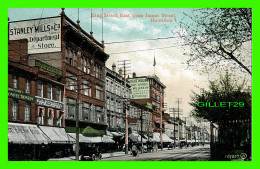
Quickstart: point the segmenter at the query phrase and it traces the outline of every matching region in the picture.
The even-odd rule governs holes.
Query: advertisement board
[[[137,78],[133,79],[129,79],[129,80],[131,87],[131,99],[145,99],[150,97],[149,92],[149,80],[146,78]]]
[[[59,17],[55,17],[53,18],[43,18],[34,20],[30,20],[15,22],[10,22],[9,25],[9,36],[10,40],[28,39],[28,54],[42,53],[53,52],[61,51],[61,18]]]

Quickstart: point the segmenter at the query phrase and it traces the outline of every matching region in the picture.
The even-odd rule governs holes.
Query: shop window
[[[30,121],[31,109],[30,103],[26,103],[25,106],[25,116],[24,120],[26,121]]]
[[[18,102],[15,100],[13,100],[12,111],[13,119],[12,117],[13,120],[17,120],[18,114]]]

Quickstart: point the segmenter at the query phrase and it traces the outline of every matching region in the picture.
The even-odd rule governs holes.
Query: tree
[[[210,66],[209,69],[212,69],[212,66],[219,66],[220,61],[227,67],[231,67],[234,63],[238,64],[241,68],[251,75],[252,75],[251,68],[251,53],[247,54],[242,54],[242,48],[247,42],[249,46],[251,46],[252,36],[252,8],[223,8],[217,8],[215,9],[195,9],[192,14],[185,14],[186,18],[181,22],[181,26],[187,31],[188,36],[184,36],[185,41],[190,45],[190,51],[184,54],[191,56],[187,63],[189,64],[194,61],[205,62]],[[191,21],[187,21],[188,17]]]
[[[245,82],[239,84],[231,79],[229,74],[227,72],[224,77],[220,77],[220,81],[210,81],[209,92],[202,88],[200,94],[193,92],[192,100],[190,104],[193,108],[192,115],[196,118],[201,118],[206,119],[214,123],[218,124],[219,128],[219,136],[220,142],[227,147],[224,149],[228,150],[233,151],[237,149],[243,144],[251,144],[251,137],[250,133],[251,129],[251,93],[250,89],[244,89]],[[221,102],[227,102],[221,106]]]

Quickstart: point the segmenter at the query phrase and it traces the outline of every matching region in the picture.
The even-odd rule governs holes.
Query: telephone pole
[[[128,154],[128,111],[127,106],[128,108],[128,102],[126,90],[126,78],[127,72],[126,74],[127,69],[125,68],[129,68],[131,67],[126,67],[126,65],[132,64],[128,62],[131,60],[122,60],[118,62],[122,62],[123,63],[119,65],[123,66],[124,82],[124,105],[126,105],[122,108],[125,109],[125,154]]]

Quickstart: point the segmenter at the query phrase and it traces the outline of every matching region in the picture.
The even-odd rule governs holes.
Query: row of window
[[[37,81],[37,96],[42,97],[43,97],[43,82],[39,81]],[[51,84],[47,84],[47,98],[51,100],[53,100],[53,86]],[[61,100],[61,91],[60,87],[56,87],[56,100],[60,102]],[[25,93],[30,94],[30,88],[31,88],[30,84],[30,80],[28,79],[26,79],[25,92]],[[13,88],[19,89],[18,82],[18,77],[14,75],[13,78]]]
[[[90,97],[92,96],[91,89],[91,85],[89,80],[85,79],[81,79],[80,82],[80,90],[81,94],[83,94]],[[70,90],[76,91],[77,82],[77,78],[76,75],[75,75],[71,73],[67,72],[68,79],[67,81],[66,88]],[[95,89],[96,97],[97,99],[102,100],[104,99],[104,94],[103,87],[98,85],[96,85],[96,91]]]
[[[74,120],[76,113],[76,100],[72,99],[69,99],[69,103],[67,104],[68,116],[69,118],[73,118]],[[90,104],[88,103],[83,102],[82,107],[82,120],[89,120],[87,121],[91,120],[90,117],[91,113]],[[97,122],[104,122],[104,113],[102,111],[102,107],[97,106],[95,107],[96,111],[95,110],[97,117]]]
[[[123,97],[124,95],[124,90],[125,90],[124,86],[120,87],[122,86],[118,84],[113,82],[113,81],[106,80],[106,90],[111,91],[109,92],[115,93],[115,94],[120,96]],[[129,96],[130,92],[129,94],[129,89],[126,89],[126,95]]]
[[[58,109],[56,112],[56,118],[54,115],[54,109],[48,108],[48,111],[46,115],[45,112],[45,108],[43,107],[38,107],[37,112],[37,123],[41,125],[46,125],[44,122],[44,117],[47,116],[47,125],[54,126],[52,125],[61,126],[61,120],[63,116],[63,114]],[[18,120],[19,109],[18,102],[17,100],[13,100],[12,105],[12,120]],[[30,121],[31,119],[31,103],[27,102],[25,103],[24,112],[24,121]],[[56,124],[53,123],[54,119],[56,119]]]
[[[71,49],[67,49],[66,47],[65,51],[65,55],[66,63],[74,67],[78,66],[77,65],[77,58],[78,52]],[[84,56],[81,56],[81,63],[80,67],[82,71],[88,74],[92,73],[91,72],[91,60],[88,58]],[[104,68],[101,66],[97,64],[96,63],[93,67],[94,76],[99,79],[104,79]]]
[[[53,86],[51,84],[47,84],[47,99],[53,100]],[[37,83],[37,96],[42,97],[43,97],[43,82],[39,81]],[[61,91],[60,87],[56,87],[56,100],[60,102],[61,100]]]
[[[18,108],[19,110],[18,102],[17,100],[13,100],[12,105],[12,118],[13,120],[17,120],[18,118]],[[30,121],[31,110],[31,106],[30,103],[26,102],[24,112],[25,112],[24,115],[24,121]]]
[[[18,89],[19,88],[18,77],[14,75],[13,78],[13,88]],[[30,80],[28,79],[26,79],[25,92],[25,93],[30,94]]]

